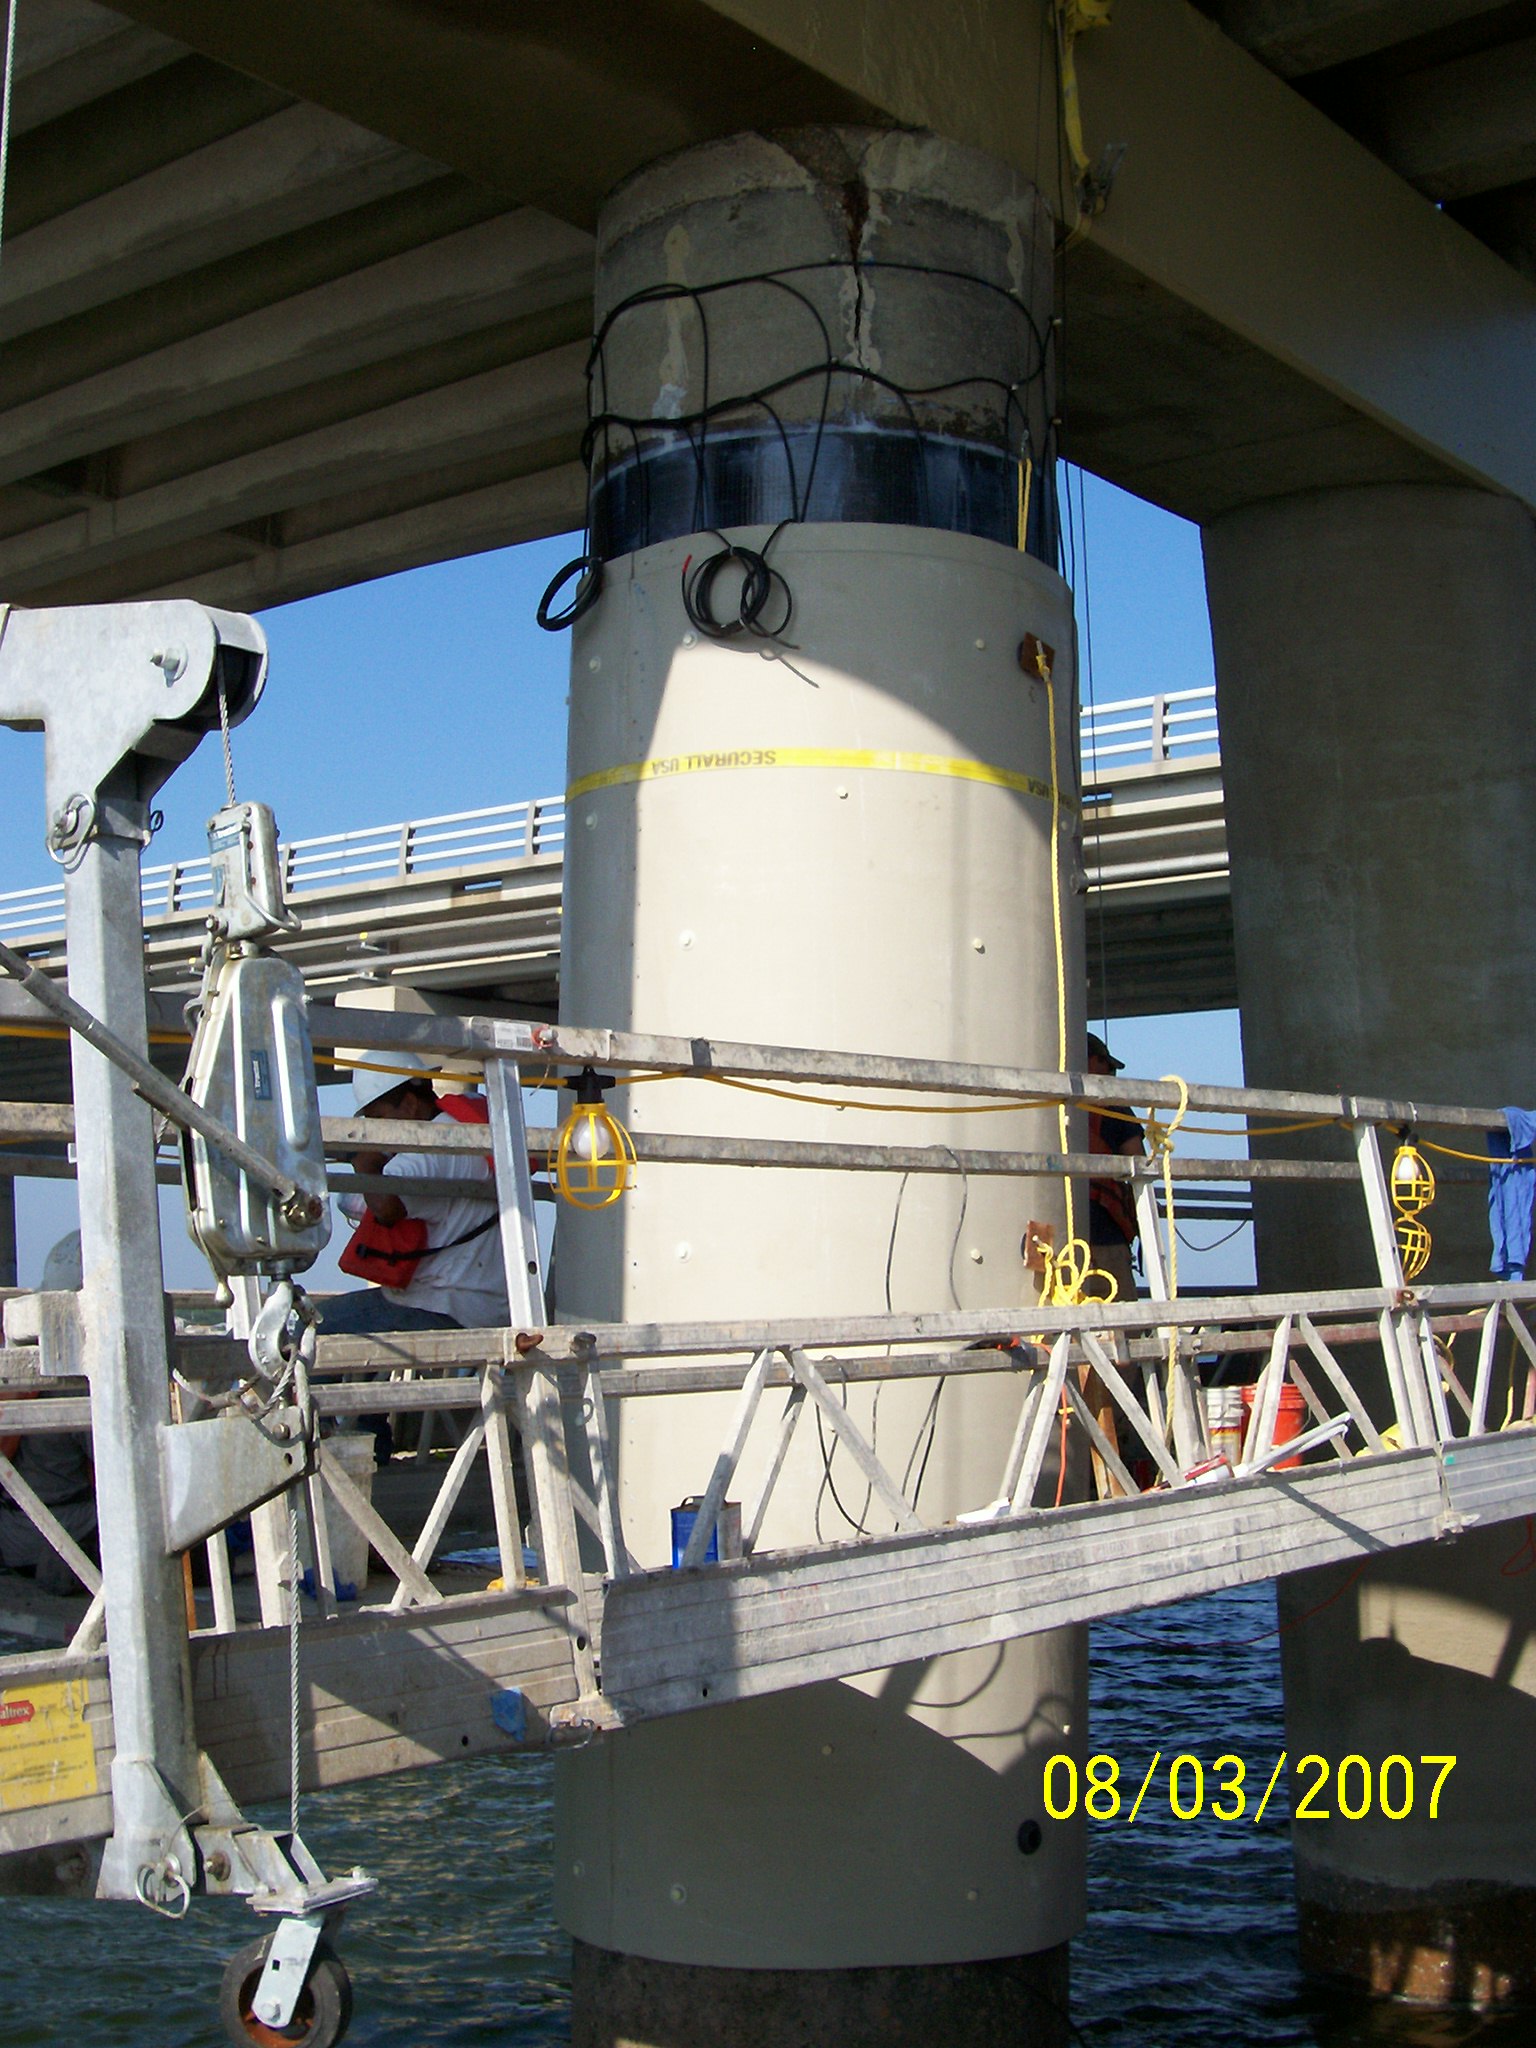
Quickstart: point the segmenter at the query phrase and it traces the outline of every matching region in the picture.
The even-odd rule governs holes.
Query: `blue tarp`
[[[1492,1241],[1491,1271],[1498,1280],[1522,1280],[1531,1251],[1533,1197],[1536,1193],[1536,1160],[1531,1150],[1536,1141],[1536,1112],[1510,1106],[1504,1110],[1509,1130],[1489,1130],[1486,1135],[1490,1160],[1489,1218]]]

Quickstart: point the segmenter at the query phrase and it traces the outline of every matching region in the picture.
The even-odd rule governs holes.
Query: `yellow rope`
[[[1078,215],[1064,246],[1070,249],[1087,234],[1092,217],[1101,210],[1107,193],[1097,191],[1082,132],[1080,103],[1075,62],[1075,40],[1081,32],[1110,25],[1110,0],[1056,0],[1054,19],[1056,33],[1062,130],[1073,174],[1073,195]]]
[[[936,1104],[931,1102],[874,1102],[852,1098],[808,1094],[802,1089],[783,1087],[717,1074],[680,1073],[645,1077],[652,1079],[699,1079],[751,1093],[827,1107],[883,1113],[956,1115],[1010,1113],[1050,1106],[1047,1100],[1023,1098],[991,1103]]]
[[[1066,1074],[1068,1058],[1067,986],[1062,906],[1059,843],[1061,805],[1056,708],[1052,670],[1044,645],[1036,640],[1034,657],[1037,672],[1046,687],[1051,798],[1050,850],[1051,892],[1056,981],[1059,1071]],[[1067,1245],[1062,1248],[1063,1255],[1076,1240],[1074,1194],[1070,1176],[1064,1176]],[[1069,1153],[1067,1105],[1064,1101],[1057,1104],[1060,1147],[1063,1154]]]
[[[1084,1240],[1072,1237],[1058,1251],[1045,1244],[1039,1246],[1042,1259],[1042,1280],[1037,1305],[1053,1307],[1078,1305],[1087,1299],[1108,1303],[1118,1298],[1118,1282],[1112,1274],[1092,1264],[1092,1247]],[[1102,1282],[1102,1290],[1086,1296],[1083,1290],[1090,1279]]]
[[[49,1040],[62,1040],[70,1037],[70,1027],[65,1024],[54,1025],[13,1023],[0,1027],[0,1036]],[[190,1044],[190,1034],[183,1032],[153,1032],[148,1033],[148,1042],[152,1044]]]
[[[1176,1299],[1178,1292],[1178,1245],[1171,1164],[1173,1153],[1173,1138],[1182,1125],[1188,1108],[1189,1086],[1180,1076],[1170,1074],[1159,1078],[1178,1089],[1180,1098],[1179,1106],[1170,1120],[1165,1124],[1155,1111],[1149,1111],[1146,1126],[1147,1137],[1153,1158],[1161,1165],[1164,1186],[1168,1285],[1170,1299]]]

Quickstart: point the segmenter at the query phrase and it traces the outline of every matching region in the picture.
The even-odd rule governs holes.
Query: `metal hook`
[[[286,1274],[277,1280],[253,1323],[247,1344],[254,1370],[277,1391],[284,1389],[296,1378],[301,1397],[307,1401],[308,1373],[315,1360],[318,1314],[306,1293]]]

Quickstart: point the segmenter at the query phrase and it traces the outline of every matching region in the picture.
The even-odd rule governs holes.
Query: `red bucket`
[[[1293,1440],[1303,1430],[1308,1412],[1304,1398],[1295,1386],[1287,1382],[1281,1389],[1273,1437],[1276,1446]],[[1245,1444],[1257,1390],[1256,1383],[1242,1386],[1245,1415]],[[1267,1469],[1284,1470],[1300,1467],[1303,1461],[1300,1455],[1278,1461]]]

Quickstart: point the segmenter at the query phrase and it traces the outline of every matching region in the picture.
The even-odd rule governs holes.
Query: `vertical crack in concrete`
[[[866,305],[864,278],[861,260],[863,234],[870,210],[870,191],[862,177],[855,176],[842,184],[841,195],[847,230],[853,290],[853,338],[855,358],[861,366],[868,366],[865,331]]]

